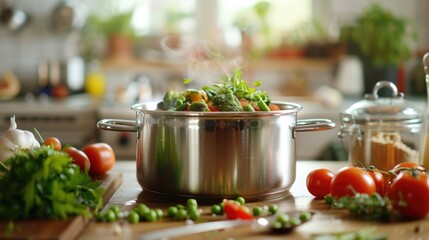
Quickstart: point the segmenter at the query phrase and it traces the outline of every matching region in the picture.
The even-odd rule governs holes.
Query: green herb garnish
[[[3,162],[6,167],[0,168],[0,208],[0,219],[8,220],[27,219],[64,219],[73,215],[82,215],[86,217],[92,217],[91,210],[96,210],[102,206],[102,195],[104,191],[100,186],[101,182],[94,182],[87,173],[81,172],[78,166],[71,163],[71,159],[66,153],[55,150],[46,146],[31,150],[21,151],[14,156]]]

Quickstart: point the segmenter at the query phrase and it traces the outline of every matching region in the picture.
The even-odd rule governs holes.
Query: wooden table
[[[316,200],[308,193],[305,183],[306,176],[311,170],[324,167],[336,171],[347,164],[346,162],[312,161],[298,161],[296,179],[289,195],[282,199],[268,202],[255,202],[245,204],[250,208],[257,206],[262,206],[274,203],[278,205],[280,210],[286,211],[295,209],[302,210],[313,210],[317,212],[311,221],[299,227],[292,233],[287,235],[289,239],[312,239],[316,235],[327,233],[338,233],[356,231],[367,228],[374,228],[374,233],[387,233],[390,239],[429,239],[429,219],[396,223],[385,223],[355,220],[349,217],[347,211],[330,209],[322,200]],[[112,205],[118,205],[124,210],[130,209],[137,203],[144,203],[152,208],[159,207],[165,209],[170,206],[182,203],[177,200],[162,199],[145,194],[137,183],[135,175],[135,161],[118,161],[113,171],[122,172],[123,179],[122,184],[107,203],[105,210]],[[79,239],[138,239],[139,235],[155,230],[178,226],[186,226],[186,221],[174,221],[165,219],[157,222],[144,222],[136,224],[130,224],[126,222],[103,223],[91,222],[80,235]],[[238,228],[187,236],[179,239],[284,239],[286,235],[275,235],[249,227]],[[205,214],[195,223],[208,221],[214,218],[210,213],[210,205],[199,204]]]

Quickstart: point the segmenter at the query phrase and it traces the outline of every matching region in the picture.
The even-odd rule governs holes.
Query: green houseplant
[[[409,23],[406,19],[396,16],[377,3],[373,3],[367,7],[357,19],[355,25],[351,26],[347,26],[342,29],[341,40],[347,43],[354,51],[361,59],[364,67],[365,91],[367,93],[371,92],[375,83],[382,80],[387,80],[396,83],[398,66],[409,57],[411,52],[410,47],[410,42],[415,38],[415,34],[410,31]]]
[[[103,12],[103,15],[99,15],[95,14],[88,17],[87,23],[84,29],[83,35],[86,40],[93,43],[98,41],[95,39],[101,39],[106,41],[106,45],[107,57],[112,58],[130,58],[132,55],[132,49],[133,41],[136,36],[136,31],[131,23],[132,18],[134,13],[134,9],[126,10],[119,10],[119,8],[112,7]],[[90,45],[89,49],[92,49]]]

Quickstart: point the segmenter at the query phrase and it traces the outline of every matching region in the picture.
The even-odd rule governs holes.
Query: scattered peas
[[[148,207],[144,204],[140,203],[141,204],[138,204],[136,208],[135,209],[135,210],[139,215],[141,219],[150,212],[150,208]]]
[[[245,199],[242,197],[238,197],[237,196],[236,201],[240,203],[240,205],[244,205],[245,203]]]
[[[290,223],[292,226],[296,226],[301,224],[302,222],[299,218],[295,217],[290,219]]]
[[[306,221],[310,220],[312,218],[312,214],[310,212],[306,211],[302,211],[301,213],[300,211],[299,218],[299,219],[303,221],[303,222]]]
[[[188,213],[187,212],[184,208],[179,208],[177,214],[173,217],[177,220],[184,220],[188,217]]]
[[[154,209],[156,213],[157,219],[162,219],[163,217],[163,210],[159,208],[155,208],[157,209]]]
[[[188,215],[190,219],[194,220],[198,220],[201,216],[201,215],[200,211],[196,208],[192,208],[189,212],[188,210]]]
[[[114,212],[116,216],[116,218],[119,218],[121,213],[121,211],[119,207],[120,206],[114,205],[113,205],[108,209]]]
[[[197,201],[195,199],[191,198],[187,200],[187,204],[188,208],[191,207],[198,207]]]
[[[157,214],[155,210],[151,209],[150,208],[148,215],[147,213],[144,217],[146,221],[153,222],[157,220]]]
[[[171,218],[173,218],[177,215],[178,209],[176,206],[172,206],[168,208],[167,211],[167,216]]]
[[[105,216],[106,221],[109,222],[113,222],[117,220],[117,218],[115,212],[109,209],[106,213]]]
[[[277,213],[278,209],[278,206],[275,204],[271,204],[268,208],[268,210],[269,214],[273,215]]]
[[[128,221],[131,223],[138,223],[140,218],[139,214],[138,213],[134,211],[130,211],[128,215]]]
[[[185,206],[181,204],[177,204],[176,207],[179,209],[185,209]]]
[[[263,212],[263,208],[261,207],[254,207],[252,210],[253,215],[256,216],[261,216]]]
[[[288,214],[284,213],[282,213],[278,215],[276,219],[276,221],[283,223],[285,223],[289,222],[290,218]]]
[[[211,213],[217,215],[221,215],[223,214],[223,210],[221,206],[219,204],[216,204],[212,205],[211,209]]]
[[[283,227],[283,223],[282,223],[278,221],[274,221],[271,226],[273,229],[281,229]]]

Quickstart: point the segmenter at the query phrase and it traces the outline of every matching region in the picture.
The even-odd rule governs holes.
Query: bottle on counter
[[[97,61],[92,61],[90,64],[88,73],[87,73],[85,81],[85,90],[87,93],[95,98],[100,99],[104,96],[106,89],[106,83],[104,75],[101,70],[100,67],[100,63]]]

